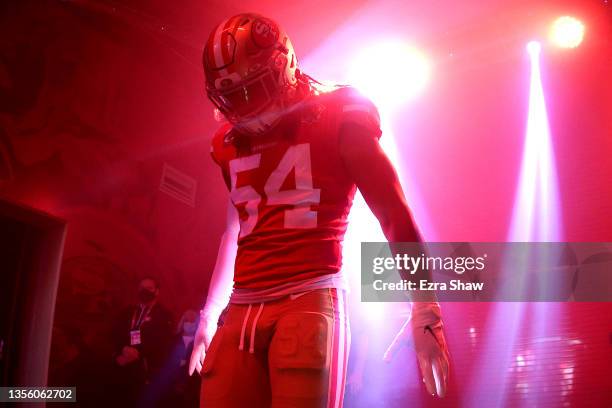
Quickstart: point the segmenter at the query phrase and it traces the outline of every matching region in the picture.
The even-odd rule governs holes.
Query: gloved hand
[[[408,344],[414,347],[422,376],[428,392],[434,396],[437,392],[438,397],[444,397],[446,392],[449,368],[449,355],[443,331],[443,326],[439,304],[435,302],[413,303],[411,316],[402,327],[385,353],[384,360],[388,362],[401,347]]]
[[[214,335],[217,329],[217,323],[222,310],[216,306],[206,306],[200,313],[200,318],[197,330],[194,337],[193,351],[192,351],[189,364],[189,375],[192,375],[195,370],[199,373],[201,373],[202,368],[207,350]]]

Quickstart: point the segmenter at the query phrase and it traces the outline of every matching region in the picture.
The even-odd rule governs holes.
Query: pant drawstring
[[[264,306],[264,305],[263,301],[260,305],[260,306],[252,324],[250,343],[249,351],[252,355],[254,352],[255,340],[255,336],[257,323],[259,318],[262,313]]]
[[[239,349],[241,352],[244,348],[244,340],[247,322],[252,308],[252,304],[249,304],[248,308],[243,321],[241,332],[239,347]]]

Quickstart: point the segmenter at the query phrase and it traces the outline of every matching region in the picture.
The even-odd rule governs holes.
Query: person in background
[[[192,348],[195,334],[197,328],[199,313],[192,309],[188,309],[183,314],[179,322],[176,333],[180,338],[181,342],[178,344],[181,352],[179,355],[180,359],[179,363],[180,367],[185,367]]]
[[[115,341],[115,350],[114,361],[118,391],[117,395],[125,395],[125,405],[156,406],[168,390],[163,387],[159,388],[160,378],[166,377],[164,370],[167,365],[174,338],[174,325],[172,315],[159,301],[159,295],[160,289],[157,280],[151,277],[146,277],[140,280],[138,287],[136,304],[130,306],[121,312],[116,322],[114,333]]]
[[[199,322],[199,314],[196,310],[188,309],[183,314],[177,326],[176,333],[175,344],[170,363],[172,372],[172,388],[171,405],[174,407],[194,407],[198,405],[200,385],[200,378],[196,376],[188,376],[188,365],[189,357],[193,349],[194,336]]]

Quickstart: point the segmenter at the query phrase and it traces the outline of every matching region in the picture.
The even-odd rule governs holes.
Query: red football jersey
[[[270,133],[259,137],[248,137],[238,134],[228,125],[221,128],[213,138],[211,151],[213,158],[221,167],[230,191],[230,197],[238,212],[240,223],[234,278],[236,288],[261,289],[336,273],[341,269],[342,242],[347,226],[347,219],[356,188],[344,167],[339,152],[339,130],[342,123],[353,122],[369,128],[373,136],[379,138],[381,134],[378,113],[373,103],[349,87],[342,87],[331,92],[314,95],[305,100]]]

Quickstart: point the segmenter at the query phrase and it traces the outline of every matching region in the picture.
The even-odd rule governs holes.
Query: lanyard
[[[135,310],[132,319],[131,326],[131,330],[138,330],[143,322],[144,319],[149,316],[152,308],[152,306],[141,306],[140,310],[141,308],[140,314],[137,320],[136,319],[137,310]]]

